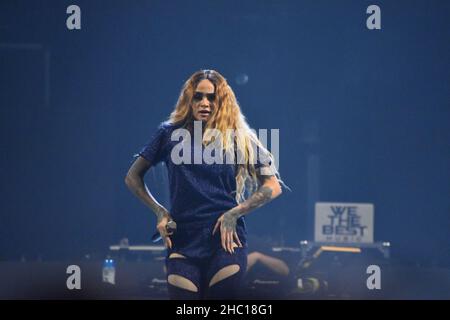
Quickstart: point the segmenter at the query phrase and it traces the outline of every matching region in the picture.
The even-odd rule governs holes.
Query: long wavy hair
[[[192,107],[193,101],[193,96],[199,82],[205,79],[209,80],[215,87],[216,98],[213,103],[214,107],[210,118],[206,124],[202,142],[207,145],[213,138],[207,129],[215,129],[220,131],[222,139],[221,144],[225,152],[229,154],[240,154],[240,158],[236,176],[236,202],[241,203],[259,187],[259,182],[257,178],[255,167],[257,156],[257,150],[259,149],[260,154],[264,154],[266,163],[270,163],[271,173],[281,182],[278,171],[275,168],[273,155],[265,148],[256,135],[249,126],[241,110],[232,88],[228,84],[225,78],[219,72],[212,70],[201,70],[194,73],[184,84],[175,107],[170,116],[168,122],[174,124],[182,125],[186,128],[191,129],[194,120]]]

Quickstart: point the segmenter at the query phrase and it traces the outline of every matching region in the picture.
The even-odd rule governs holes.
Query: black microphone
[[[176,231],[177,227],[177,225],[175,221],[171,220],[170,219],[166,225],[166,232],[169,233],[173,233]],[[152,238],[152,242],[156,243],[157,242],[163,238],[161,236],[158,230],[153,234]]]

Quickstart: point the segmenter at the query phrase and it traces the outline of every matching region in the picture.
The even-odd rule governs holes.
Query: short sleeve
[[[167,139],[166,140],[167,133],[167,129],[162,123],[156,131],[149,140],[149,142],[143,146],[138,155],[143,157],[153,165],[155,165],[164,159],[164,154],[165,146]]]
[[[255,166],[256,171],[261,175],[272,175],[275,173],[273,169],[273,165],[274,165],[271,159],[269,151],[261,148],[258,148],[258,154]]]

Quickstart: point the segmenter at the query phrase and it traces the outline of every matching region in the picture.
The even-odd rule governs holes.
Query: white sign
[[[316,203],[315,208],[315,224],[314,241],[319,242],[357,243],[373,243],[374,209],[373,204],[351,203]]]

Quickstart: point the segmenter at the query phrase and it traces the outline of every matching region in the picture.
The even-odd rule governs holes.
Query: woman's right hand
[[[164,215],[159,221],[157,225],[157,229],[159,232],[166,248],[172,248],[172,244],[171,240],[169,236],[173,234],[173,232],[168,232],[167,229],[167,225],[170,219],[170,216],[166,215]]]

